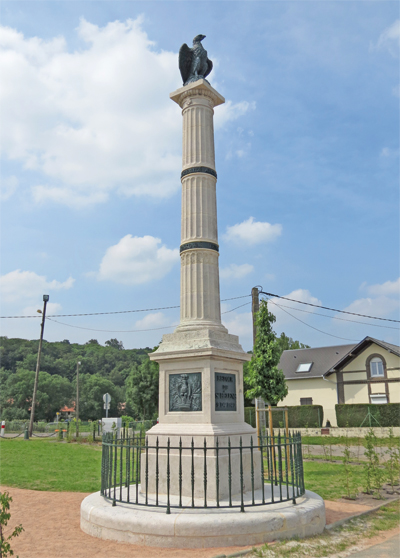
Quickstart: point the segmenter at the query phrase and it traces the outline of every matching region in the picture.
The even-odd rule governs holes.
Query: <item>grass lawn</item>
[[[310,461],[303,462],[304,472],[305,488],[319,494],[323,499],[332,500],[346,496],[344,471],[344,467],[342,463],[325,463]],[[352,465],[351,470],[352,474],[349,480],[351,495],[361,491],[364,480],[363,466]]]
[[[66,443],[50,440],[32,439],[28,441],[17,439],[0,441],[0,481],[2,485],[35,490],[52,491],[93,492],[100,490],[101,456],[101,446],[72,443]]]
[[[330,436],[308,436],[302,435],[302,443],[303,447],[307,445],[344,445],[346,441],[352,446],[359,446],[363,447],[363,438],[351,437],[347,438],[343,436],[338,437]],[[386,447],[390,442],[390,438],[377,438],[377,446],[382,446]],[[400,444],[400,439],[398,443]]]
[[[0,481],[3,485],[36,490],[94,492],[100,490],[101,454],[101,445],[68,443],[45,439],[32,439],[28,441],[22,439],[0,440]],[[304,462],[305,485],[307,489],[314,491],[326,499],[333,499],[342,497],[345,493],[344,468],[341,463]],[[352,492],[357,492],[363,481],[363,467],[355,465],[351,467],[352,474],[350,482]]]

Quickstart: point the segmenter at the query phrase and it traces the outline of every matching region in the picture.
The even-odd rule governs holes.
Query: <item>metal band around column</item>
[[[219,252],[219,248],[217,244],[211,242],[203,241],[195,241],[193,242],[185,243],[180,246],[180,253],[181,253],[187,250],[196,249],[204,249],[213,250],[217,252]]]
[[[203,166],[199,166],[201,167],[193,167],[183,170],[181,174],[181,180],[186,176],[190,174],[198,173],[202,173],[209,174],[216,178],[217,180],[217,174],[215,170],[211,168]]]

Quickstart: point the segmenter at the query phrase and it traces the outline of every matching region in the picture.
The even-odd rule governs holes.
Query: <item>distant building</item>
[[[335,404],[341,404],[370,403],[375,404],[400,403],[400,347],[367,336],[358,344],[344,345],[316,348],[289,350],[284,351],[279,362],[279,368],[283,370],[288,385],[288,395],[278,406],[286,405],[290,406],[315,404],[322,405],[324,409],[324,421],[329,420],[332,426],[336,426]]]
[[[64,407],[60,409],[60,414],[61,412],[60,418],[65,419],[70,419],[75,417],[75,402],[73,402],[74,407],[73,405],[72,407],[64,406]]]

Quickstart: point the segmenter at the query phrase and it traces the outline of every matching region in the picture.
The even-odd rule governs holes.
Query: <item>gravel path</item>
[[[80,503],[87,494],[83,493],[34,491],[15,488],[2,487],[1,491],[8,490],[13,499],[11,506],[11,514],[10,528],[21,522],[25,530],[12,544],[15,555],[21,558],[112,558],[116,557],[121,558],[210,558],[219,554],[229,554],[239,551],[242,547],[218,548],[191,550],[161,549],[100,540],[83,533],[80,528]],[[365,505],[339,502],[326,502],[327,523],[331,523],[369,508]]]

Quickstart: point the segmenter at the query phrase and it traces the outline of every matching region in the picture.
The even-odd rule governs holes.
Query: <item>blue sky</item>
[[[42,306],[42,293],[50,294],[49,315],[117,311],[179,305],[181,110],[168,97],[181,83],[177,62],[179,47],[199,33],[206,34],[204,45],[215,65],[209,81],[226,99],[226,104],[215,109],[217,185],[222,299],[248,295],[254,285],[262,285],[265,291],[308,302],[386,318],[399,319],[399,11],[398,2],[338,1],[221,2],[3,1],[1,7],[0,67],[4,85],[1,98],[2,188],[2,315],[31,315]],[[130,314],[61,318],[46,322],[45,339],[84,342],[94,337],[101,342],[116,336],[128,348],[154,346],[179,320],[179,310],[162,310]],[[368,325],[336,319],[354,319],[283,301],[285,309],[270,305],[277,318],[275,329],[312,346],[342,344],[368,336],[399,343],[398,324],[360,319]],[[231,333],[238,334],[245,350],[252,348],[250,304],[242,299],[223,302],[223,320]],[[1,321],[3,336],[38,338],[40,318]]]

